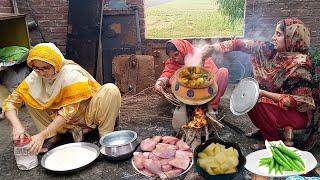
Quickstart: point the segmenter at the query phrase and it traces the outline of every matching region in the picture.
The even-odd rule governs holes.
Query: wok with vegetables
[[[206,69],[202,68],[199,66],[193,66],[189,67],[185,67],[180,70],[178,74],[178,82],[183,85],[189,88],[203,88],[207,87],[212,84],[212,82],[214,79],[213,74],[212,74],[208,71]]]

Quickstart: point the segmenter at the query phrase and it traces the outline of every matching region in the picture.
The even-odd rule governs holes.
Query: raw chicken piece
[[[193,155],[191,151],[187,151],[177,150],[175,156],[177,158],[192,158]]]
[[[154,154],[151,152],[150,151],[148,158],[151,159],[155,160],[159,160],[159,157]]]
[[[153,139],[152,140],[158,143],[161,141],[162,137],[160,136],[155,136],[151,138]]]
[[[166,178],[166,175],[163,173],[162,168],[160,163],[161,162],[157,160],[147,159],[143,162],[143,166],[152,173],[157,175],[161,178],[164,179],[162,178]]]
[[[150,138],[146,138],[148,139],[143,140],[140,145],[142,151],[152,151],[155,147],[157,143],[158,142]]]
[[[162,138],[162,142],[167,144],[171,144],[174,145],[178,140],[179,142],[179,139],[175,137],[169,136],[163,136]]]
[[[140,170],[142,174],[143,174],[150,177],[155,176],[155,175],[148,170],[147,169],[143,169],[141,170]]]
[[[168,164],[166,165],[162,165],[162,171],[164,172],[172,170],[174,168],[170,165]]]
[[[171,170],[164,173],[166,174],[168,178],[172,178],[176,177],[182,173],[184,171],[181,169],[175,169]]]
[[[142,152],[135,152],[134,151],[133,156],[137,156],[142,155]]]
[[[140,170],[144,168],[143,163],[145,160],[146,159],[144,155],[143,157],[143,153],[139,152],[134,152],[134,156],[133,161],[134,165]]]
[[[143,155],[146,159],[149,158],[150,152],[143,152]]]
[[[190,158],[185,158],[187,159],[183,158],[175,158],[169,161],[170,166],[171,165],[178,168],[185,170],[188,168],[190,162]]]
[[[176,152],[176,150],[172,149],[161,148],[157,148],[153,150],[152,153],[161,158],[164,158],[169,159],[174,157]]]
[[[190,148],[186,142],[185,144],[185,142],[181,140],[177,142],[176,145],[177,146],[179,150],[190,150]]]
[[[167,163],[171,160],[169,159],[161,159],[159,160],[162,166],[163,165],[168,165],[170,163]]]
[[[158,143],[156,146],[156,148],[163,149],[171,149],[175,150],[179,148],[178,147],[174,145],[162,143]]]

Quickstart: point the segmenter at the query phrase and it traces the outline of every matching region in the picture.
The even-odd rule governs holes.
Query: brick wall
[[[0,0],[0,13],[11,13],[13,12],[12,3],[11,5],[11,0]]]
[[[28,14],[27,18],[29,22],[30,21],[35,19],[38,23],[38,28],[29,30],[31,40],[31,44],[34,45],[44,41],[48,42],[52,42],[56,44],[62,52],[65,52],[67,32],[68,7],[68,0],[17,0],[18,7],[20,13],[26,13]]]
[[[29,22],[35,18],[38,22],[38,28],[30,31],[31,44],[34,45],[43,41],[42,37],[39,31],[39,28],[42,33],[44,40],[48,42],[53,42],[64,52],[65,52],[67,36],[68,14],[68,0],[17,0],[18,7],[20,13],[26,13],[28,14],[27,18]],[[144,41],[145,32],[144,13],[144,9],[143,0],[127,0],[127,4],[132,6],[136,6],[138,9],[140,20],[140,28],[142,41]],[[11,0],[0,0],[0,13],[12,13],[13,11]]]
[[[281,19],[288,17],[297,17],[301,19],[310,28],[311,34],[311,44],[314,46],[320,46],[320,0],[246,0],[245,11],[245,32],[244,36],[248,38],[254,38],[264,40],[271,40],[277,22]]]
[[[145,27],[144,10],[144,0],[126,0],[127,4],[129,5],[136,6],[138,8],[138,12],[140,20],[139,21],[141,36],[142,41],[146,40],[145,39]]]

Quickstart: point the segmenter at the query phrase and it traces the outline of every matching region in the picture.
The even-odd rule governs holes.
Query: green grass
[[[243,35],[243,29],[244,25],[243,20],[236,22],[234,26],[230,25],[228,21],[227,17],[218,12],[218,5],[216,4],[216,0],[176,0],[157,6],[146,8],[146,38],[177,38],[200,37],[230,36],[232,35],[239,36]]]

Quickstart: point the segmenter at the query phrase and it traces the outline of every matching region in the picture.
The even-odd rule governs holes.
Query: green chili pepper
[[[279,165],[276,161],[275,166],[275,174],[277,174],[279,169]]]
[[[275,163],[273,158],[272,158],[269,165],[269,175],[271,173],[273,168],[274,168],[274,163]]]
[[[298,172],[300,171],[299,165],[298,167],[294,162],[293,159],[292,160],[289,156],[285,155],[284,156],[287,160],[289,163],[289,167],[290,165],[291,170],[294,170]]]
[[[280,165],[279,168],[280,175],[284,174],[283,173],[283,171],[284,167]]]
[[[270,161],[270,160],[266,161],[261,161],[259,162],[259,166],[261,166],[268,165]]]
[[[289,168],[290,166],[290,164],[287,158],[289,158],[284,155],[286,154],[281,153],[281,150],[280,152],[278,148],[274,148],[274,152],[282,159],[285,164],[286,162],[286,166],[287,164]]]
[[[264,165],[269,163],[271,159],[270,157],[266,158],[261,158],[259,162],[261,164],[259,165]]]
[[[283,160],[283,156],[280,152],[279,154],[276,148],[271,148],[271,151],[275,160],[281,165],[285,167],[290,168],[290,166],[288,166],[288,164]]]
[[[260,161],[271,161],[269,160],[273,157],[263,157],[265,158],[261,158]]]
[[[295,159],[293,161],[298,168],[302,171],[303,171],[306,169],[301,165],[300,161],[299,161]]]
[[[294,159],[296,159],[301,163],[304,168],[305,166],[305,165],[303,161],[299,155],[293,151],[290,150],[281,144],[280,145],[278,148],[281,152]]]

